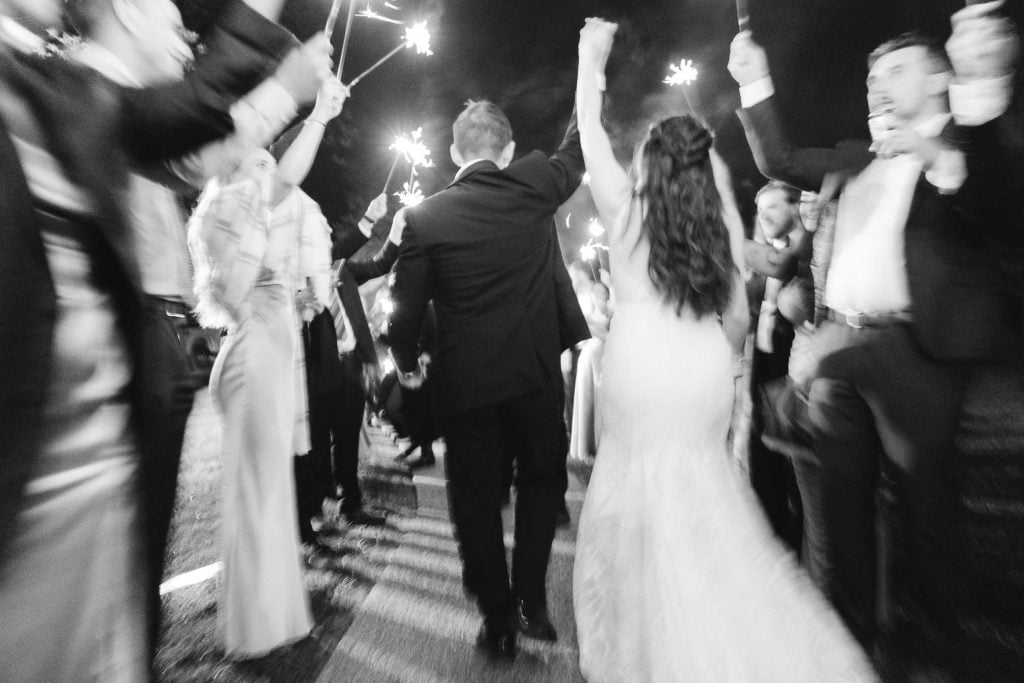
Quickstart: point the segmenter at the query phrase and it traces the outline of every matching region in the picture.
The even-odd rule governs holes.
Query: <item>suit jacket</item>
[[[362,363],[377,365],[378,356],[359,292],[358,287],[369,280],[386,275],[391,269],[398,257],[399,247],[387,238],[380,251],[371,260],[357,261],[347,258],[341,270],[338,288],[339,296],[346,315],[352,327],[356,342],[355,352]],[[363,236],[362,244],[368,239]],[[355,247],[350,254],[359,249]]]
[[[447,188],[409,211],[392,289],[396,307],[390,319],[389,337],[398,369],[409,372],[416,367],[417,347],[426,302],[433,298],[438,328],[438,349],[432,372],[440,414],[456,414],[561,383],[559,356],[563,347],[553,266],[561,261],[551,220],[556,208],[570,197],[582,179],[583,159],[574,115],[560,147],[551,157],[534,150],[501,170],[489,160],[473,164]]]
[[[1006,255],[1020,255],[1019,221],[1024,193],[1024,130],[1013,115],[1008,113],[979,127],[947,126],[942,137],[964,152],[968,174],[962,187],[951,195],[942,195],[920,174],[904,231],[906,267],[914,317],[912,328],[918,345],[928,355],[939,360],[976,360],[1006,353],[1016,346],[1021,324],[1020,279]],[[844,143],[833,149],[800,149],[792,147],[785,138],[771,98],[738,112],[759,169],[767,176],[815,192],[827,183],[841,191],[844,180],[862,171],[872,159],[866,142]]]
[[[62,59],[45,59],[13,53],[0,44],[0,75],[3,85],[22,96],[46,136],[45,144],[69,178],[79,184],[92,201],[95,234],[89,251],[106,277],[128,339],[137,345],[139,278],[120,195],[126,184],[129,160],[142,164],[179,156],[232,130],[228,106],[266,76],[279,56],[296,41],[289,33],[258,15],[238,0],[232,0],[211,39],[201,66],[191,72],[185,82],[141,90],[117,87],[93,71]],[[31,193],[4,119],[0,121],[0,272],[0,384],[0,565],[7,551],[24,487],[41,444],[42,412],[47,400],[57,306],[56,297]]]

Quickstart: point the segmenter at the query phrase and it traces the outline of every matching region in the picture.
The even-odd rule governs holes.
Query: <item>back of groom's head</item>
[[[482,158],[497,161],[512,140],[512,130],[508,119],[502,110],[494,104],[486,100],[476,101],[470,100],[453,125],[454,142],[453,147],[465,162],[475,159]]]

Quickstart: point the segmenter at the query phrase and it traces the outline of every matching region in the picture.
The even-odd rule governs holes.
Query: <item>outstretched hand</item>
[[[579,53],[580,64],[593,66],[598,73],[603,73],[611,50],[618,24],[594,17],[586,19],[585,26],[580,30]]]
[[[1010,75],[1020,50],[1020,42],[1009,19],[996,12],[1003,4],[1002,0],[966,6],[951,17],[952,33],[946,44],[946,49],[958,79],[963,81],[993,79]]]
[[[374,223],[382,218],[387,212],[387,193],[381,193],[372,200],[365,211],[365,216]]]
[[[769,76],[768,60],[764,49],[752,39],[750,31],[743,31],[736,35],[730,46],[730,55],[728,63],[728,70],[739,86],[745,86]]]
[[[321,85],[331,74],[331,45],[322,32],[316,34],[300,46],[290,51],[282,60],[275,72],[275,77],[299,106],[312,100],[317,94]]]
[[[336,78],[332,76],[322,82],[311,117],[317,121],[324,124],[338,116],[342,110],[344,103],[350,95],[349,89]]]
[[[403,233],[406,225],[406,220],[405,215],[407,206],[396,212],[393,220],[389,238],[395,245],[401,245]]]

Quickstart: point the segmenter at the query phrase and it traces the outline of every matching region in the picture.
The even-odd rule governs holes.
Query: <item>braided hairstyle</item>
[[[678,315],[687,306],[699,317],[719,314],[726,310],[732,296],[734,263],[731,252],[729,234],[722,217],[721,200],[716,187],[709,154],[713,139],[711,133],[690,115],[669,118],[653,124],[638,151],[634,169],[640,176],[638,194],[647,208],[642,227],[650,242],[649,275],[656,289],[666,302],[674,306]]]

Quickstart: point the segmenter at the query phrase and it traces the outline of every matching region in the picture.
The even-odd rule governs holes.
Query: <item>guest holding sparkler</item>
[[[961,461],[955,438],[971,366],[997,361],[1019,348],[1021,298],[1016,252],[1022,196],[1024,147],[1019,119],[1009,105],[1018,40],[1009,21],[993,12],[1002,2],[969,6],[955,15],[948,51],[921,34],[905,34],[880,45],[868,58],[867,98],[873,141],[847,141],[832,149],[795,149],[781,133],[765,51],[743,32],[734,39],[729,67],[740,88],[742,122],[759,168],[767,175],[838,201],[833,240],[820,280],[828,317],[814,334],[813,353],[819,360],[810,378],[809,407],[814,459],[820,474],[811,489],[802,491],[812,573],[864,645],[876,649],[880,663],[898,679],[904,666],[925,665],[955,677],[962,638],[958,612],[973,602],[965,592],[964,559],[955,524]]]
[[[242,659],[261,656],[282,645],[304,638],[310,631],[311,619],[302,581],[290,456],[309,451],[305,380],[296,322],[298,315],[327,304],[330,283],[329,228],[318,206],[297,187],[309,170],[326,122],[339,114],[348,91],[335,79],[328,79],[322,88],[314,110],[278,165],[267,150],[254,149],[231,176],[215,178],[207,186],[189,225],[189,242],[196,264],[197,313],[202,324],[229,330],[210,377],[211,392],[224,421],[224,494],[222,522],[224,577],[218,608],[218,631],[228,657]],[[297,312],[295,292],[302,288],[307,292]]]
[[[396,260],[404,226],[402,210],[394,216],[389,237],[376,255],[367,261],[349,258],[370,239],[374,225],[387,214],[387,197],[382,193],[370,203],[355,230],[345,229],[334,243],[334,278],[327,306],[303,325],[303,341],[306,353],[311,437],[311,449],[308,455],[296,458],[296,473],[300,536],[304,543],[318,544],[310,519],[320,512],[324,497],[341,498],[340,512],[350,524],[382,525],[384,518],[364,510],[358,478],[359,436],[366,404],[366,377],[378,375],[379,359],[358,288],[363,283],[386,274]]]
[[[733,401],[733,359],[746,337],[748,315],[740,271],[743,229],[733,197],[728,170],[712,149],[712,134],[689,114],[654,122],[638,148],[629,174],[619,165],[601,121],[603,75],[616,25],[591,18],[580,33],[577,93],[582,146],[597,208],[608,229],[610,272],[616,298],[615,318],[605,348],[600,411],[604,421],[599,449],[580,520],[574,571],[574,604],[580,648],[580,668],[588,681],[844,681],[873,679],[869,664],[836,615],[772,534],[751,491],[730,461],[726,441]]]

